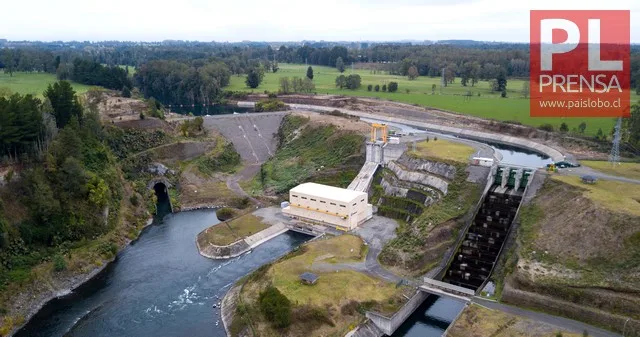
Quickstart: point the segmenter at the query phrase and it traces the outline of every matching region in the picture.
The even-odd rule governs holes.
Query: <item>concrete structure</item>
[[[408,301],[403,307],[390,317],[375,312],[369,311],[366,312],[366,317],[374,323],[376,327],[382,331],[386,335],[391,336],[397,329],[424,301],[429,295],[427,292],[418,290]]]
[[[366,142],[366,162],[374,162],[380,164],[384,164],[384,148],[387,143],[377,142]]]
[[[494,163],[494,159],[493,158],[473,157],[471,163],[474,165],[489,167],[492,167]]]
[[[372,182],[374,176],[379,164],[374,162],[366,162],[363,166],[358,174],[350,184],[347,189],[355,191],[364,192],[368,192]]]
[[[329,225],[345,231],[355,229],[358,225],[372,217],[372,205],[368,203],[368,196],[366,192],[361,192],[313,183],[304,183],[290,190],[290,205],[282,210],[284,214],[294,218],[321,224]]]

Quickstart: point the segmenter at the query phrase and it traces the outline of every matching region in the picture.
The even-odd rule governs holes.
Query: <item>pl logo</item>
[[[630,112],[630,11],[531,11],[530,50],[530,109],[532,117],[628,117]]]

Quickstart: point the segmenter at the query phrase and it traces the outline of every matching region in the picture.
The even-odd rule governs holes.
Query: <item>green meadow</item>
[[[11,78],[8,74],[0,73],[0,88],[5,87],[10,89],[13,93],[28,94],[32,94],[41,98],[48,85],[57,81],[55,74],[43,73],[28,73],[16,72]],[[76,92],[80,94],[85,92],[91,87],[89,86],[72,82],[72,85]]]
[[[413,104],[447,110],[470,115],[504,121],[515,121],[536,127],[547,123],[553,125],[556,131],[564,121],[570,129],[577,128],[580,123],[585,122],[587,126],[585,133],[589,135],[595,135],[600,127],[608,135],[615,122],[613,118],[533,118],[529,116],[529,100],[523,97],[522,92],[524,80],[509,79],[507,86],[507,98],[502,98],[499,94],[491,91],[489,82],[481,81],[474,86],[462,87],[459,79],[441,90],[439,78],[421,77],[410,81],[407,77],[378,73],[374,75],[370,69],[356,69],[352,72],[359,74],[362,79],[362,87],[356,90],[341,89],[335,88],[335,78],[340,74],[335,68],[320,66],[313,66],[314,72],[314,81],[317,93],[371,97]],[[266,73],[262,84],[253,92],[262,92],[266,90],[277,93],[280,77],[305,77],[307,65],[281,64],[277,73]],[[400,88],[395,93],[368,91],[367,85],[386,84],[392,81],[398,82]],[[233,90],[252,91],[246,85],[244,76],[232,76],[230,85],[226,89]],[[353,71],[348,67],[343,74],[348,75]],[[438,87],[432,95],[432,87],[433,83]],[[472,96],[466,97],[467,91],[471,91]],[[633,100],[638,101],[640,97],[634,95]]]

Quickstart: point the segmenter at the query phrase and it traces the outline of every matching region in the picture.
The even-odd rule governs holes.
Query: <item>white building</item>
[[[290,190],[290,205],[282,209],[283,213],[294,218],[335,227],[342,230],[351,230],[372,217],[372,205],[368,203],[368,196],[366,192],[361,192],[314,183],[304,183]]]

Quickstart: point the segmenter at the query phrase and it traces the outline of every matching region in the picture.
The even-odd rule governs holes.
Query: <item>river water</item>
[[[211,307],[218,303],[232,284],[241,277],[284,254],[308,240],[309,236],[291,232],[283,234],[261,245],[250,253],[233,259],[217,261],[200,256],[195,245],[196,235],[205,228],[219,222],[213,210],[200,210],[167,215],[146,228],[138,240],[123,250],[114,262],[95,278],[65,297],[51,301],[15,336],[225,336],[219,309]]]

